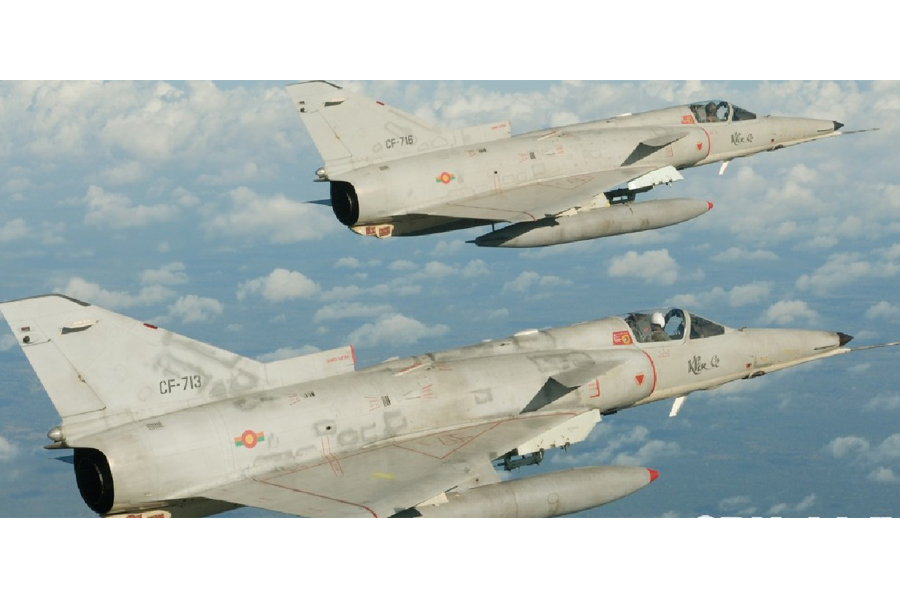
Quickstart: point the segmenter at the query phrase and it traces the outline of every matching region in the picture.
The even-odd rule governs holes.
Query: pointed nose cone
[[[844,346],[854,339],[853,336],[848,335],[840,332],[837,333],[839,339],[839,343],[840,347]]]
[[[647,471],[649,472],[650,478],[650,482],[651,482],[655,481],[658,477],[659,475],[658,471],[651,469],[648,468]]]
[[[834,131],[837,131],[844,127],[844,124],[836,121],[833,121],[834,129]]]

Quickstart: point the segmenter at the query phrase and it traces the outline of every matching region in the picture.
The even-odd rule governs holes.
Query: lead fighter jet
[[[358,234],[377,237],[414,236],[510,222],[472,241],[479,246],[504,247],[546,246],[665,227],[698,217],[713,208],[709,201],[682,198],[635,202],[636,194],[682,179],[680,170],[721,161],[724,168],[733,159],[841,134],[842,123],[831,120],[760,116],[725,101],[707,101],[513,136],[510,121],[457,129],[435,125],[327,82],[314,81],[286,86],[290,97],[324,162],[316,180],[330,184],[330,199],[316,202],[331,205],[338,220]]]
[[[524,331],[506,339],[387,362],[357,371],[352,346],[271,363],[260,363],[64,296],[52,295],[2,303],[0,309],[63,421],[49,432],[50,449],[72,450],[76,482],[86,505],[102,516],[203,516],[247,505],[300,516],[359,517],[416,516],[542,517],[568,514],[608,503],[641,489],[657,477],[656,471],[641,467],[593,466],[500,482],[495,466],[513,469],[539,461],[545,451],[583,441],[603,415],[672,397],[674,415],[688,394],[851,351],[848,335],[823,331],[729,328],[676,308],[638,312],[555,329]]]

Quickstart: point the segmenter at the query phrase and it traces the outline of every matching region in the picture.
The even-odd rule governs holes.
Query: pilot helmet
[[[654,312],[650,320],[652,325],[657,325],[662,328],[666,327],[665,326],[665,319],[661,312]]]

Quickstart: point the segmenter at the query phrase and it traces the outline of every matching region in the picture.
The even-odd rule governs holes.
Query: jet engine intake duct
[[[333,211],[338,220],[344,225],[349,227],[354,225],[358,222],[360,211],[358,195],[353,185],[347,182],[337,181],[331,181],[330,186],[331,202]]]
[[[112,509],[114,500],[114,491],[112,475],[108,460],[104,454],[98,450],[86,448],[79,448],[74,451],[74,466],[77,485],[80,493],[87,506],[99,514],[106,514]]]

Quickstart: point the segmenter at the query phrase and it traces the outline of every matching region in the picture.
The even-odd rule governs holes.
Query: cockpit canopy
[[[692,112],[697,123],[706,123],[753,120],[757,118],[756,114],[734,105],[726,101],[712,100],[710,101],[691,104],[688,106]]]
[[[648,343],[667,342],[683,340],[688,330],[690,339],[699,339],[717,336],[725,334],[725,327],[702,317],[689,313],[677,308],[663,308],[646,311],[634,312],[623,317],[632,332],[635,343]]]

